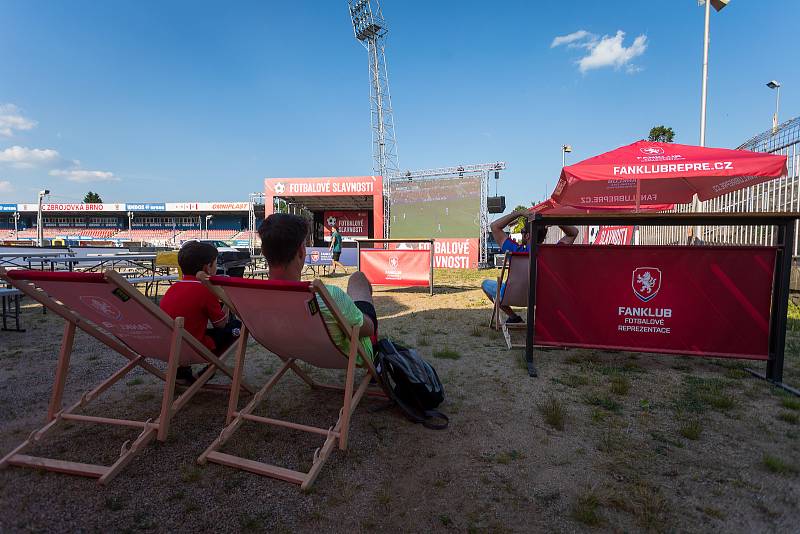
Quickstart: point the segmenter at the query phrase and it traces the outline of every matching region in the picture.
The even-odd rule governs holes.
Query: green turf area
[[[479,205],[479,198],[464,198],[431,202],[399,203],[392,204],[391,238],[472,238],[480,236]]]

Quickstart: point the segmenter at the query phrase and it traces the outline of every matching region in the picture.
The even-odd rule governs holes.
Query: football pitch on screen
[[[475,198],[467,198],[430,202],[398,203],[392,204],[391,217],[391,238],[474,238],[480,236],[479,204]]]

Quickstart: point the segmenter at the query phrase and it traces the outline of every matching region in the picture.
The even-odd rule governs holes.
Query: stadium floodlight
[[[562,169],[565,165],[565,154],[567,153],[571,153],[572,151],[572,146],[570,145],[564,144],[561,146],[562,156]]]
[[[132,230],[132,222],[134,217],[134,213],[132,211],[128,211],[127,213],[129,226],[129,238],[131,237],[130,234]]]
[[[43,226],[42,207],[43,199],[45,196],[50,194],[50,190],[44,189],[38,192],[38,198],[37,221],[37,245],[42,248],[43,244]]]
[[[773,133],[777,132],[778,124],[779,101],[780,95],[780,90],[781,84],[776,80],[772,80],[765,84],[769,88],[776,91],[776,109],[773,118],[773,122],[772,129]]]
[[[18,223],[20,216],[19,212],[14,211],[13,215],[14,223],[14,239],[17,240],[18,238]]]

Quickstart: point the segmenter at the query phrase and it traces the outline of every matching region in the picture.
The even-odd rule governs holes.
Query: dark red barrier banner
[[[542,246],[537,256],[535,344],[571,346],[756,359],[767,360],[768,353],[771,292],[777,249],[762,247]]]
[[[373,285],[408,286],[430,286],[430,250],[412,250],[360,249],[360,269]]]

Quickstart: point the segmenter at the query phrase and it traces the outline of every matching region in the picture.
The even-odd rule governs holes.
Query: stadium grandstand
[[[250,202],[181,202],[177,203],[128,203],[76,204],[43,203],[42,208],[42,232],[47,244],[90,244],[112,246],[136,243],[146,246],[178,246],[183,242],[194,239],[209,239],[223,241],[233,246],[248,247],[254,234],[249,227],[252,220],[263,218],[263,205],[254,207]],[[0,204],[0,242],[33,241],[38,240],[38,204]],[[254,214],[260,209],[262,213]]]

